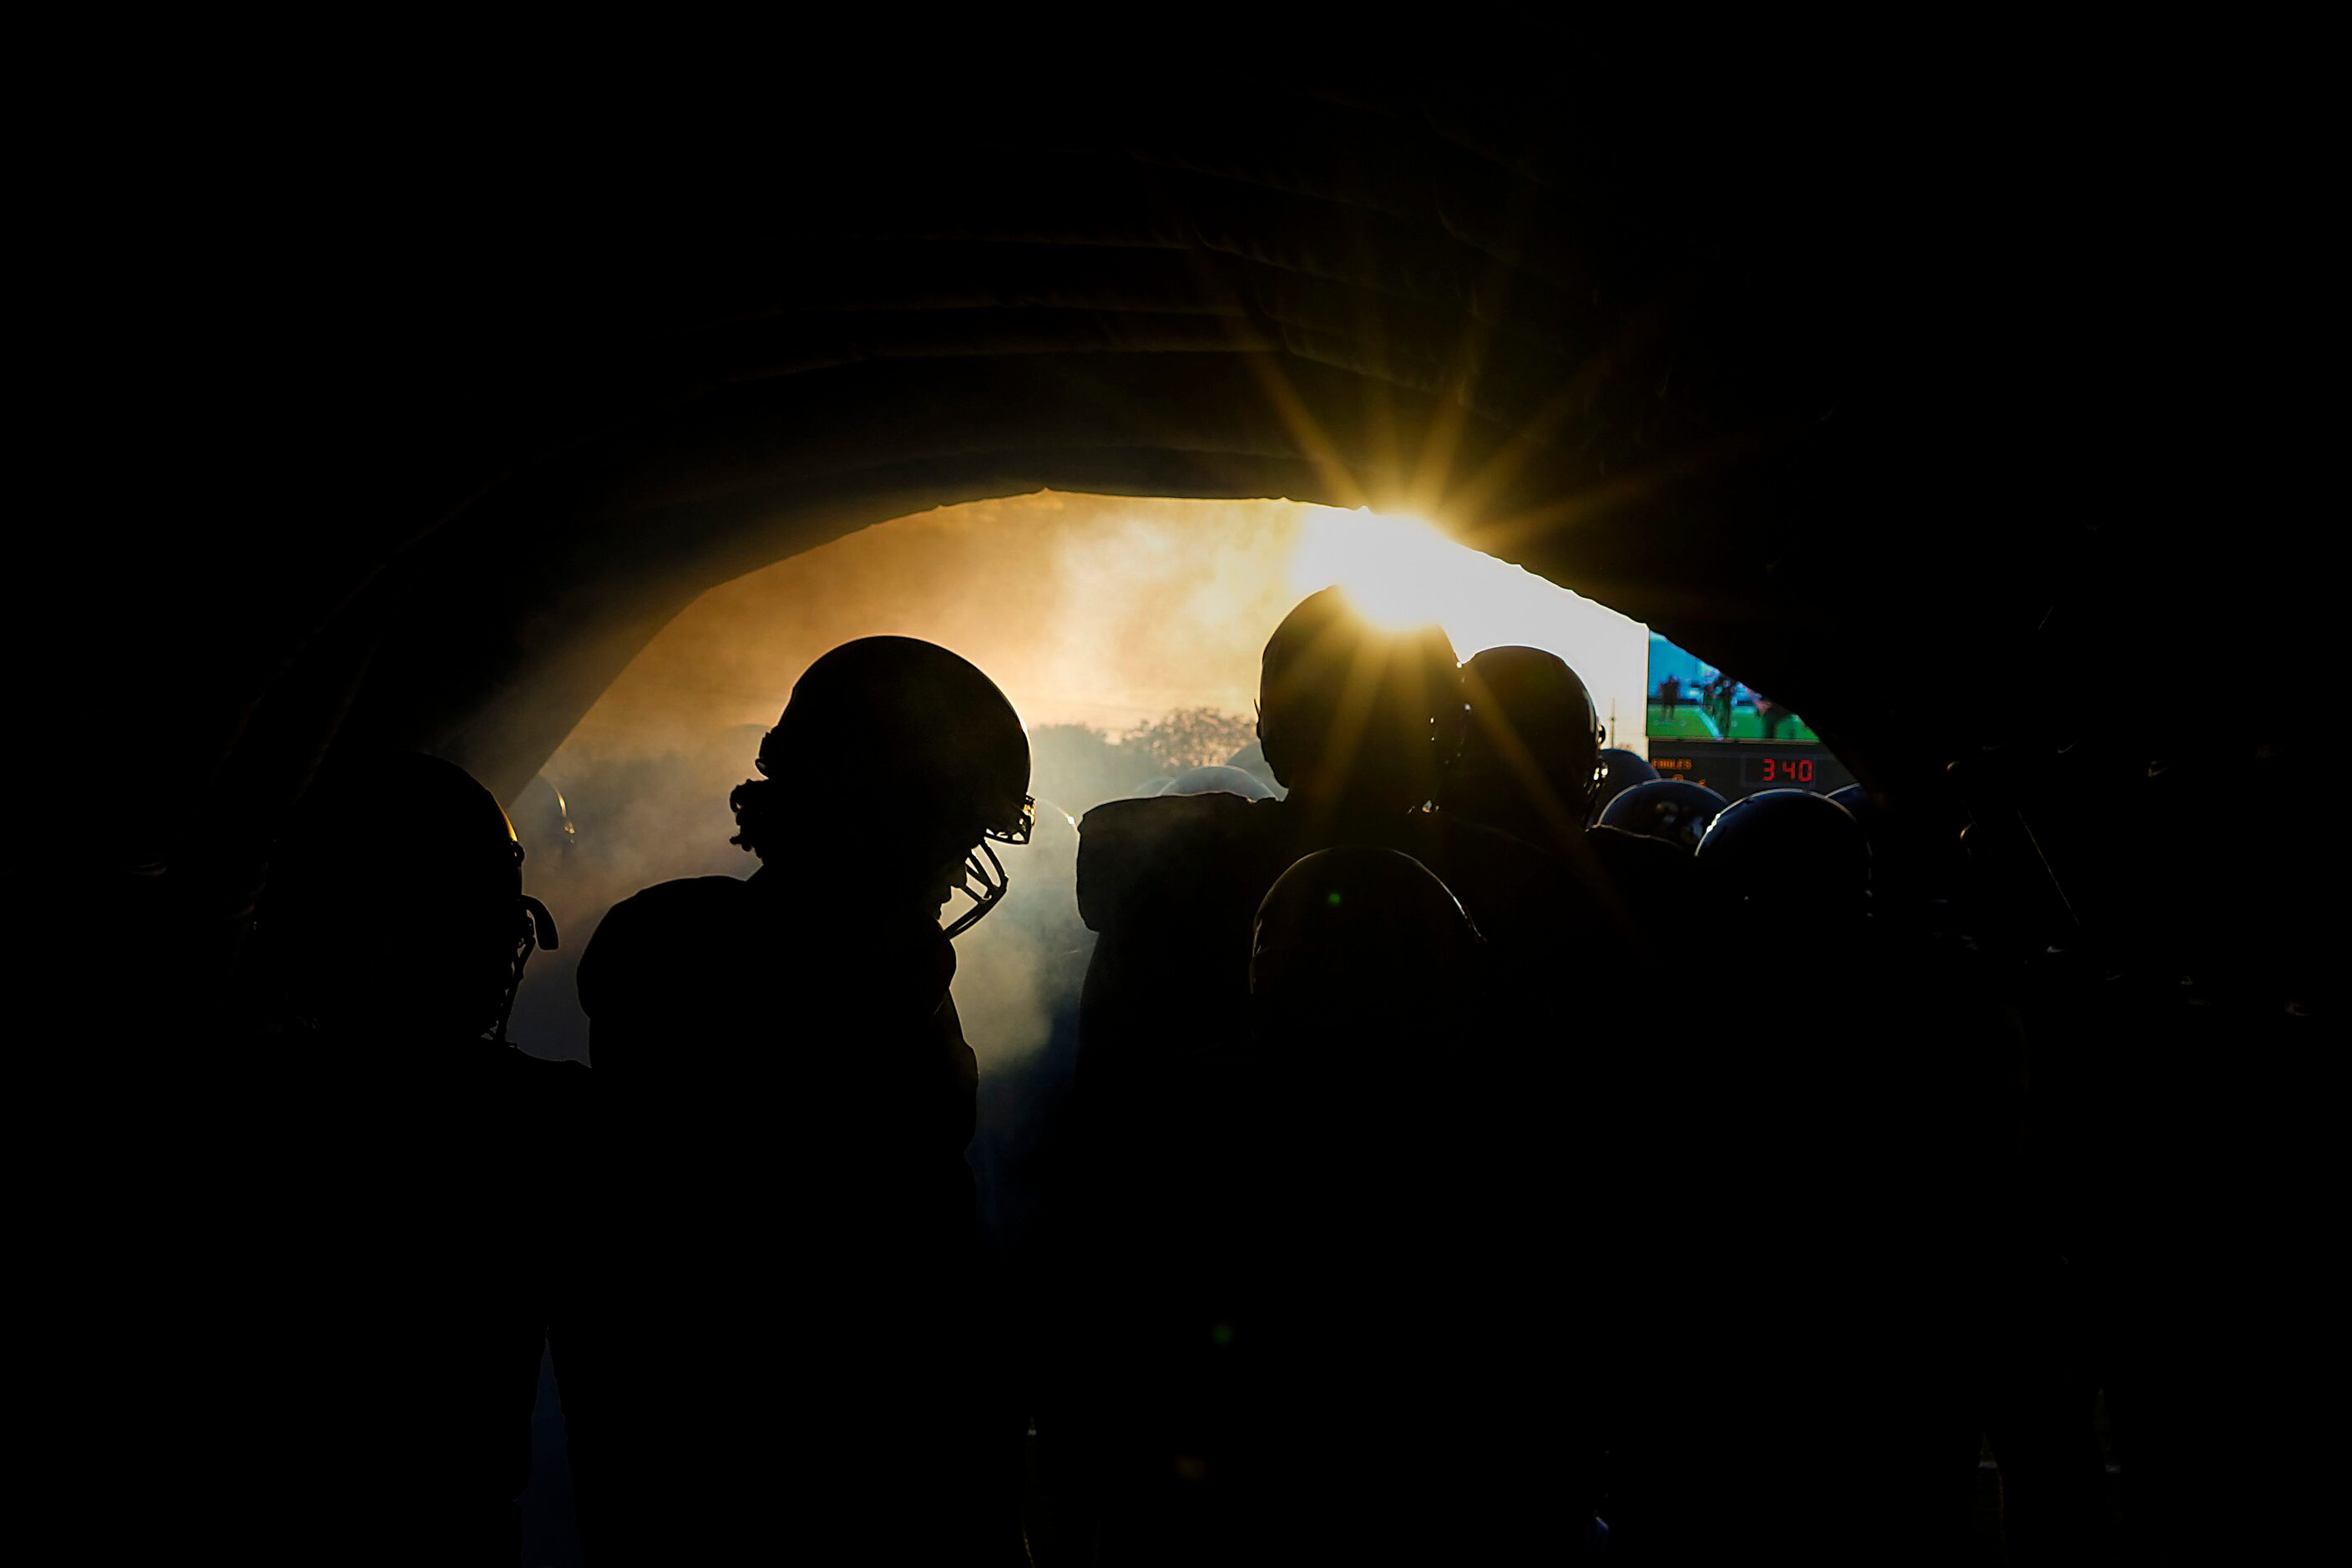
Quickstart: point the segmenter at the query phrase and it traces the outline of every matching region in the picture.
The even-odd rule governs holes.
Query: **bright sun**
[[[1290,563],[1290,587],[1300,595],[1337,584],[1369,619],[1390,628],[1437,621],[1464,658],[1487,647],[1517,643],[1548,648],[1579,668],[1620,662],[1643,647],[1639,624],[1534,574],[1462,545],[1420,518],[1316,509],[1307,511],[1298,545]]]
[[[1301,596],[1338,584],[1366,618],[1385,628],[1398,630],[1434,619],[1444,621],[1444,606],[1460,599],[1465,556],[1481,560],[1419,518],[1382,516],[1362,509],[1351,513],[1318,508],[1307,514],[1300,542],[1290,566],[1291,588]]]

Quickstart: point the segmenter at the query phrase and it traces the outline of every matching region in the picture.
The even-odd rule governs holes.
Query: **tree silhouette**
[[[1101,802],[1129,795],[1152,773],[1104,731],[1081,723],[1039,725],[1030,731],[1033,795],[1079,816]]]
[[[1207,763],[1221,763],[1255,739],[1254,721],[1207,708],[1173,710],[1158,719],[1142,721],[1122,738],[1077,723],[1041,725],[1030,731],[1033,794],[1078,816],[1100,802],[1132,795],[1149,781]]]
[[[1188,768],[1223,762],[1256,737],[1253,721],[1205,707],[1173,710],[1160,719],[1140,724],[1120,742],[1121,748],[1149,764],[1150,774],[1173,774]]]

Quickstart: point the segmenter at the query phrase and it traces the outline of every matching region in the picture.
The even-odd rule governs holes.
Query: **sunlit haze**
[[[1039,742],[1034,792],[1074,813],[1145,782],[1139,765],[1117,777],[1081,769],[1086,745],[1047,745],[1046,726],[1082,725],[1115,740],[1178,710],[1216,709],[1247,736],[1264,645],[1279,619],[1306,595],[1339,583],[1367,615],[1390,622],[1438,619],[1464,658],[1496,644],[1525,643],[1557,651],[1583,675],[1622,743],[1642,751],[1646,628],[1552,584],[1451,542],[1428,522],[1277,500],[1138,500],[1050,492],[937,510],[875,526],[709,590],[665,626],[604,693],[512,809],[527,851],[526,884],[554,910],[565,943],[537,960],[518,1003],[515,1036],[541,1055],[584,1057],[588,1032],[572,987],[572,968],[606,908],[642,888],[674,877],[750,874],[756,863],[728,841],[736,829],[727,803],[801,673],[824,652],[856,637],[898,633],[936,641],[971,658],[1002,685]],[[971,1039],[986,1063],[1035,1049],[1050,1004],[1036,923],[1070,916],[1072,871],[1044,850],[1008,851],[1013,879],[1006,907],[960,942],[974,957],[955,985]],[[859,802],[828,795],[818,774],[810,832],[862,831]],[[560,789],[577,835],[556,810]]]
[[[1619,743],[1640,751],[1646,635],[1641,625],[1530,574],[1453,542],[1427,522],[1280,500],[1231,501],[1112,498],[1050,492],[934,510],[876,526],[709,591],[661,632],[583,721],[567,751],[697,747],[716,729],[772,722],[799,672],[827,648],[856,637],[888,632],[925,637],[956,649],[992,674],[1030,725],[1077,722],[1118,732],[1176,708],[1206,707],[1251,713],[1263,644],[1280,616],[1306,595],[1336,583],[1373,619],[1391,623],[1436,618],[1462,654],[1516,642],[1556,651],[1584,676],[1604,721],[1617,713]]]

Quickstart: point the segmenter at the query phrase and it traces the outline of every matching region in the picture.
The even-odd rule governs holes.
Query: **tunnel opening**
[[[1275,499],[1209,500],[1041,491],[931,509],[857,530],[708,588],[648,638],[508,805],[527,850],[527,885],[553,909],[566,944],[535,957],[514,1011],[512,1038],[531,1055],[587,1061],[591,1052],[573,973],[605,910],[644,888],[681,877],[746,877],[761,865],[734,845],[729,801],[800,672],[825,650],[855,637],[893,633],[937,641],[970,658],[1002,683],[1030,733],[1041,829],[1035,845],[1004,852],[1013,884],[1003,908],[961,938],[953,1002],[980,1065],[980,1114],[970,1157],[992,1236],[1026,1195],[1013,1168],[1040,1082],[1068,1067],[1053,1059],[1056,1029],[1068,1030],[1093,934],[1077,920],[1072,881],[1077,818],[1103,801],[1154,793],[1181,767],[1248,760],[1262,647],[1276,623],[1303,595],[1339,584],[1367,617],[1390,626],[1436,620],[1465,660],[1488,647],[1525,644],[1559,654],[1585,678],[1611,743],[1675,764],[1652,740],[1656,636],[1642,622],[1453,538],[1423,518]],[[560,1551],[570,1536],[563,1436],[552,1417],[541,1421],[527,1508],[535,1542]],[[845,795],[810,832],[887,832]],[[561,1409],[551,1375],[541,1394],[543,1412]]]
[[[1463,657],[1514,643],[1557,652],[1584,677],[1612,745],[1647,752],[1650,631],[1615,610],[1473,548],[1420,518],[1279,500],[1197,500],[1044,491],[937,508],[860,530],[709,588],[649,638],[508,804],[530,858],[526,875],[569,937],[563,950],[537,958],[516,1015],[516,1037],[537,1054],[586,1059],[586,1025],[570,984],[571,971],[604,910],[641,888],[681,875],[747,876],[756,864],[736,846],[727,802],[801,671],[828,648],[859,636],[921,637],[963,652],[1002,684],[1031,733],[1034,795],[1067,824],[1105,800],[1150,793],[1184,767],[1251,761],[1259,656],[1271,627],[1304,595],[1337,584],[1373,619],[1437,621]],[[1069,898],[1067,868],[1032,870],[1017,850],[1006,910],[967,939],[1003,947],[1037,903]],[[1014,1055],[1037,1010],[1016,997],[1003,1000]],[[868,831],[855,799],[811,831]],[[1034,971],[1023,955],[993,953],[976,975]]]

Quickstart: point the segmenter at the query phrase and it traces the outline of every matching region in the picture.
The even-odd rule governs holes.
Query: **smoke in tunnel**
[[[589,711],[515,805],[530,889],[554,910],[565,947],[535,959],[514,1013],[513,1037],[535,1055],[585,1058],[588,1029],[572,988],[573,966],[606,909],[644,887],[676,877],[751,874],[755,862],[728,842],[735,829],[727,804],[800,673],[822,653],[854,637],[892,633],[938,641],[973,660],[1004,689],[1033,734],[1034,793],[1073,816],[1169,772],[1168,735],[1197,736],[1203,763],[1248,734],[1262,649],[1272,626],[1305,594],[1340,581],[1373,613],[1432,615],[1446,626],[1463,657],[1496,643],[1525,642],[1559,651],[1585,675],[1605,716],[1615,700],[1638,732],[1647,641],[1640,625],[1545,581],[1449,542],[1423,523],[1286,501],[1144,500],[1047,492],[939,510],[867,529],[708,591],[660,632]],[[982,1065],[1015,1063],[1044,1049],[1087,939],[1072,900],[1075,836],[1041,831],[1039,844],[1007,858],[1013,883],[1004,905],[964,939],[955,997]],[[861,832],[860,802],[834,800],[817,830]]]

